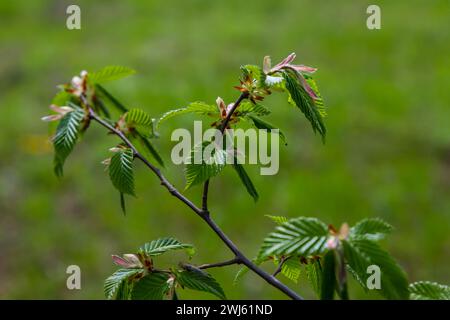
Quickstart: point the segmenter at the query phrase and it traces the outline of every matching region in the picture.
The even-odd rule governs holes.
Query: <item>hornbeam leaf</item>
[[[132,108],[126,113],[125,118],[126,121],[129,125],[134,126],[142,126],[150,128],[154,127],[153,126],[153,121],[151,117],[143,110],[135,108]]]
[[[69,104],[74,110],[66,114],[60,121],[57,128],[56,133],[53,139],[53,143],[55,151],[54,164],[54,169],[57,176],[63,176],[63,166],[66,159],[72,151],[76,143],[78,137],[79,131],[79,127],[81,122],[84,117],[84,110],[72,104]]]
[[[336,287],[336,275],[335,270],[336,266],[335,253],[332,249],[325,254],[323,259],[322,280],[321,285],[322,283],[321,289],[320,300],[333,300]]]
[[[124,194],[135,195],[134,186],[133,162],[134,156],[133,151],[129,148],[120,148],[111,158],[109,166],[109,175],[112,182],[114,186],[120,193]]]
[[[119,101],[112,95],[102,86],[100,84],[96,84],[95,87],[98,93],[100,93],[100,95],[104,97],[111,102],[111,103],[116,109],[122,113],[124,113],[128,111],[128,109]]]
[[[158,120],[157,127],[163,122],[175,116],[185,114],[193,113],[201,115],[205,115],[219,117],[219,111],[217,106],[208,104],[200,101],[190,103],[187,107],[171,110],[163,114]]]
[[[163,300],[165,295],[170,288],[170,284],[168,283],[169,275],[165,273],[158,273],[154,272],[147,275],[134,284],[131,294],[131,300]]]
[[[282,141],[286,144],[286,139],[282,131],[277,128],[271,124],[251,114],[248,115],[248,118],[250,118],[257,129],[261,129],[266,130],[270,132],[275,129],[278,129],[278,133]]]
[[[184,249],[188,251],[189,255],[192,255],[194,248],[191,244],[180,243],[177,239],[169,237],[157,239],[143,245],[139,250],[149,256],[156,256],[164,253],[171,250],[177,250]]]
[[[450,287],[446,285],[442,285],[434,282],[424,281],[419,281],[421,282],[416,282],[409,285],[410,299],[415,300],[450,300]]]
[[[120,79],[126,77],[135,73],[135,70],[126,67],[120,66],[107,66],[97,72],[91,73],[89,74],[88,79],[91,83],[102,83],[106,82]]]
[[[211,178],[219,174],[225,166],[226,162],[226,153],[224,150],[216,148],[212,150],[210,157],[204,160],[204,152],[205,148],[210,144],[208,143],[204,143],[196,145],[192,150],[190,156],[186,162],[185,172],[186,182],[186,190],[192,186],[202,183]],[[196,157],[200,158],[199,159],[197,164]]]
[[[320,254],[325,250],[328,233],[327,225],[315,218],[298,217],[290,220],[276,227],[276,231],[269,234],[264,240],[261,250],[264,256],[277,255],[296,255],[305,256]]]
[[[187,288],[194,290],[210,293],[216,296],[221,299],[226,299],[225,293],[218,282],[210,275],[204,272],[198,272],[191,270],[185,270],[177,273],[177,281],[182,287]]]
[[[376,242],[363,237],[357,237],[355,236],[343,241],[345,258],[347,262],[363,281],[366,281],[368,276],[367,271],[367,267],[371,265],[375,265],[379,267],[381,271],[381,286],[380,293],[388,299],[408,299],[409,295],[408,288],[408,283],[405,272],[403,270],[391,256],[379,246]]]
[[[129,279],[138,274],[143,273],[143,269],[119,269],[112,275],[105,280],[104,285],[104,293],[107,299],[112,299],[118,292],[123,282],[127,282]]]
[[[382,220],[378,218],[372,218],[368,219],[363,219],[350,229],[350,235],[352,236],[354,235],[360,237],[364,237],[370,240],[378,240],[384,238],[384,236],[392,231],[393,227],[389,224]]]
[[[259,196],[257,191],[253,183],[244,168],[242,164],[236,163],[235,162],[232,166],[238,175],[241,181],[244,185],[248,193],[251,195],[255,202],[258,200]]]
[[[300,83],[298,79],[299,75],[294,71],[290,69],[286,69],[283,73],[283,76],[285,80],[285,85],[290,95],[290,98],[294,101],[296,106],[301,110],[309,122],[310,122],[314,132],[319,132],[324,140],[326,135],[326,128],[322,118],[324,118],[315,104],[314,100]]]
[[[297,283],[301,272],[301,266],[300,259],[297,255],[293,257],[287,258],[284,262],[281,269],[281,273],[290,280],[294,282],[295,283]]]

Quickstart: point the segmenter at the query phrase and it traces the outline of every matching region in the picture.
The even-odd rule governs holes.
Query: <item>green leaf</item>
[[[237,117],[241,117],[246,116],[250,114],[252,114],[256,116],[265,116],[270,114],[272,112],[262,105],[258,103],[253,103],[249,101],[242,101],[235,113]]]
[[[69,105],[75,110],[66,114],[60,121],[56,130],[56,133],[53,139],[54,151],[55,149],[54,166],[55,173],[58,177],[63,175],[63,166],[66,159],[72,151],[76,143],[79,133],[79,127],[81,122],[84,117],[84,110],[72,104]]]
[[[88,80],[92,83],[102,83],[106,82],[120,79],[126,77],[135,73],[135,70],[126,67],[120,66],[107,66],[97,72],[91,73],[88,76]]]
[[[235,276],[233,280],[233,284],[235,285],[248,273],[249,269],[248,267],[244,266],[242,266],[238,271]]]
[[[295,283],[298,283],[298,281],[301,271],[301,266],[300,259],[297,255],[293,257],[287,258],[284,262],[281,269],[281,273],[287,278]]]
[[[289,69],[287,69],[283,72],[283,76],[285,80],[285,85],[290,95],[290,98],[294,101],[296,106],[301,110],[309,122],[310,122],[314,132],[319,132],[324,140],[326,135],[326,128],[322,118],[323,116],[315,104],[313,99],[306,91],[304,87],[300,84],[298,79],[299,75],[294,71]]]
[[[257,87],[260,88],[265,88],[266,86],[266,81],[265,83],[266,78],[266,74],[263,72],[262,68],[256,65],[245,65],[241,67],[241,70],[243,74],[244,79],[246,75],[250,75],[251,77],[257,81]]]
[[[180,115],[192,113],[217,117],[219,116],[219,111],[217,106],[208,104],[200,101],[190,103],[187,107],[171,110],[163,114],[158,120],[157,127],[163,122],[175,116]]]
[[[235,162],[232,166],[238,175],[241,181],[244,185],[247,191],[252,197],[255,201],[257,201],[259,197],[257,190],[244,168],[242,164],[236,163]]]
[[[125,120],[129,126],[138,127],[136,126],[141,126],[146,127],[152,129],[153,127],[153,121],[151,117],[144,111],[142,109],[132,108],[127,112],[125,116]]]
[[[336,267],[335,254],[333,250],[329,250],[325,255],[323,259],[323,263],[322,282],[320,300],[333,300],[336,287],[336,278],[335,269]]]
[[[325,248],[328,234],[327,225],[315,218],[298,217],[290,220],[276,227],[276,231],[269,234],[267,238],[265,238],[261,249],[265,256],[276,255],[288,255],[293,254],[303,256],[315,255],[323,252]]]
[[[253,115],[249,114],[248,117],[250,118],[257,129],[261,129],[266,130],[270,132],[275,129],[278,129],[278,133],[282,141],[286,144],[286,139],[284,135],[281,130],[280,130],[271,124]]]
[[[415,300],[450,300],[450,287],[446,285],[442,285],[434,282],[424,281],[419,281],[421,282],[416,282],[409,285],[410,299]]]
[[[141,144],[142,148],[144,148],[146,153],[148,153],[157,161],[160,166],[164,167],[164,162],[160,154],[159,153],[147,137],[139,131],[136,131],[136,136],[140,144]]]
[[[120,150],[116,152],[111,158],[109,169],[109,175],[112,182],[115,188],[120,192],[124,194],[135,195],[134,186],[133,161],[134,157],[133,152],[130,148],[119,148]]]
[[[318,109],[322,117],[324,117],[328,114],[326,112],[324,103],[320,92],[318,88],[317,84],[313,78],[309,76],[307,78],[305,75],[305,79],[308,84],[314,92],[316,94],[316,98],[314,98],[314,103]]]
[[[305,265],[306,275],[308,280],[317,296],[319,297],[321,296],[322,278],[322,274],[323,272],[321,266],[320,260],[316,259],[314,259],[314,260]]]
[[[189,255],[192,255],[194,247],[190,244],[181,243],[177,239],[169,237],[161,238],[150,242],[143,245],[140,249],[144,253],[149,256],[156,256],[164,253],[171,250],[178,250],[183,249],[188,250]]]
[[[281,225],[289,220],[287,219],[289,218],[282,216],[278,216],[268,215],[264,215],[267,217],[277,224],[280,225]]]
[[[95,87],[98,93],[100,93],[100,95],[104,97],[111,102],[111,103],[116,109],[122,113],[124,113],[128,111],[128,109],[119,101],[113,96],[102,86],[98,84],[96,84]]]
[[[392,231],[393,227],[389,224],[382,220],[378,218],[369,218],[361,221],[351,228],[350,233],[351,236],[355,235],[359,237],[363,237],[372,240],[378,240],[384,238],[384,236],[388,234]]]
[[[379,267],[381,271],[381,286],[380,293],[388,299],[408,299],[409,294],[408,289],[408,283],[405,272],[401,268],[394,259],[375,242],[362,237],[353,237],[343,242],[344,248],[344,252],[347,262],[354,271],[358,274],[360,278],[366,281],[368,277],[367,271],[367,267],[371,265],[375,265]]]
[[[188,270],[184,270],[177,274],[177,281],[182,287],[187,288],[194,290],[206,292],[210,293],[216,296],[221,299],[226,299],[225,293],[217,281],[210,275],[205,272],[200,272]]]
[[[210,143],[206,143],[198,144],[192,149],[190,157],[186,161],[185,173],[186,181],[186,190],[192,186],[202,183],[211,178],[217,175],[222,171],[225,166],[226,162],[226,153],[223,149],[214,148],[210,157],[204,160],[203,154],[206,147]],[[196,163],[196,154],[199,159],[200,163]]]
[[[119,290],[123,282],[128,280],[134,276],[139,274],[144,271],[141,269],[119,269],[104,281],[104,292],[106,299],[110,299],[114,298],[116,294],[119,294]],[[121,296],[124,293],[122,288]]]
[[[116,294],[116,300],[129,300],[131,296],[132,284],[130,281],[125,280],[121,282],[121,283],[117,289]]]
[[[170,288],[168,281],[169,279],[169,275],[165,273],[158,273],[154,272],[147,275],[134,284],[133,289],[131,295],[132,300],[163,300],[165,295]]]

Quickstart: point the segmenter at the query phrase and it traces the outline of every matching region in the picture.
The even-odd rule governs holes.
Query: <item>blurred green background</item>
[[[236,85],[241,64],[261,64],[264,55],[271,55],[274,63],[295,50],[298,62],[320,68],[316,77],[328,108],[328,142],[323,146],[300,113],[288,105],[282,97],[270,97],[264,104],[274,110],[270,120],[286,133],[289,146],[281,148],[280,172],[274,176],[259,176],[257,167],[248,167],[262,198],[255,204],[246,193],[233,171],[227,167],[224,175],[211,181],[210,208],[217,222],[248,256],[256,254],[260,241],[274,226],[264,215],[313,216],[338,226],[343,222],[353,223],[365,217],[381,217],[397,227],[389,242],[383,243],[405,268],[411,281],[432,280],[448,284],[450,280],[450,114],[449,1],[261,1],[33,1],[0,1],[0,298],[103,299],[103,280],[115,270],[110,254],[132,252],[143,243],[161,236],[173,235],[183,241],[195,244],[199,250],[193,263],[206,263],[229,259],[231,255],[203,222],[160,187],[156,178],[137,164],[137,199],[128,200],[128,214],[125,218],[120,211],[118,197],[100,163],[117,140],[93,125],[66,164],[65,177],[59,181],[52,173],[52,151],[48,141],[48,126],[38,119],[49,112],[48,107],[57,85],[68,81],[82,70],[94,71],[111,64],[126,65],[139,71],[137,75],[105,86],[128,105],[143,108],[156,117],[171,108],[180,107],[191,101],[201,100],[213,103],[218,94],[229,103],[239,95],[231,86]],[[229,298],[286,298],[251,274],[234,287],[232,282],[237,266],[211,271],[222,283]],[[158,146],[169,163],[171,130],[182,126],[192,128],[192,119],[180,117],[164,125]],[[82,8],[82,30],[66,30],[66,7],[74,2]],[[371,31],[366,28],[366,7],[375,2],[382,11],[382,30]],[[66,289],[66,266],[78,264],[82,271],[82,291]],[[177,187],[184,187],[182,169],[169,164],[165,171]],[[290,286],[310,298],[314,297],[303,279],[299,284]],[[356,288],[350,293],[353,298],[379,298],[376,294],[365,295]],[[208,298],[212,296],[185,291],[180,298]],[[185,193],[199,203],[201,190],[197,187]]]

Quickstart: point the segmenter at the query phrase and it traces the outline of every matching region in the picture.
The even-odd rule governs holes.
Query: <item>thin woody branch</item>
[[[204,211],[183,195],[173,186],[161,172],[159,169],[152,164],[144,157],[121,131],[115,128],[105,121],[94,112],[84,100],[85,105],[88,107],[89,117],[116,135],[132,150],[135,157],[139,159],[159,178],[161,185],[165,187],[171,194],[189,207],[206,222],[209,226],[224,243],[233,253],[238,261],[246,266],[251,270],[257,274],[267,282],[281,291],[291,298],[297,300],[302,300],[302,297],[271,275],[261,269],[257,266],[241,252],[237,247],[211,218],[208,211]],[[245,94],[243,93],[232,108],[233,112],[245,97]],[[231,114],[230,116],[226,118],[231,118]]]

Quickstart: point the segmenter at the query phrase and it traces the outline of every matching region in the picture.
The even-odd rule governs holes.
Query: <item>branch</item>
[[[237,258],[236,258],[222,262],[209,264],[205,264],[198,266],[196,267],[200,269],[205,269],[218,267],[222,267],[236,264],[240,264],[242,262]]]
[[[235,111],[242,101],[248,97],[248,92],[243,92],[238,98],[235,102],[230,110],[227,114],[226,118],[223,121],[220,127],[220,132],[223,134],[225,131],[231,118]],[[202,208],[204,212],[208,212],[208,197],[209,183],[209,179],[205,181],[203,189],[202,202]]]
[[[282,270],[282,268],[286,260],[283,256],[280,260],[280,261],[276,269],[272,275],[274,277],[276,277]]]
[[[121,131],[115,128],[105,121],[94,112],[85,101],[83,101],[88,108],[90,118],[109,130],[111,132],[118,136],[134,153],[134,157],[139,159],[159,178],[161,185],[165,187],[173,196],[177,198],[193,210],[198,216],[202,218],[233,253],[237,259],[251,270],[257,274],[267,282],[281,291],[291,298],[297,300],[303,300],[303,298],[278,280],[258,267],[250,260],[241,253],[234,243],[229,239],[215,222],[211,219],[208,211],[205,211],[199,208],[191,201],[179,192],[165,177],[158,168],[153,165],[144,157]],[[238,105],[246,96],[241,95],[231,110],[235,110]]]

